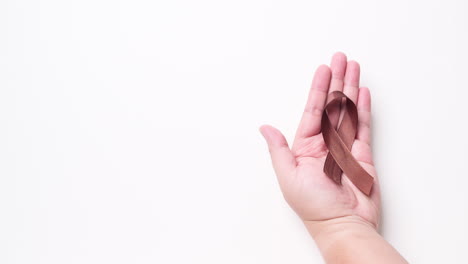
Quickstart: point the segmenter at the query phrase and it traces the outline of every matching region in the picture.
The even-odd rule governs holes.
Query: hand
[[[348,61],[344,53],[336,53],[332,59],[330,67],[322,64],[316,71],[302,118],[298,127],[293,145],[289,148],[287,141],[280,131],[268,125],[261,126],[260,130],[267,142],[276,175],[285,199],[307,226],[333,221],[337,222],[358,221],[369,225],[375,229],[378,227],[380,214],[380,192],[371,152],[371,132],[370,128],[371,116],[371,101],[369,89],[363,87],[359,88],[360,70],[359,64],[354,61]],[[347,176],[343,174],[342,185],[338,185],[323,172],[324,161],[328,152],[321,133],[321,119],[328,93],[336,90],[342,91],[357,105],[359,116],[358,131],[351,152],[364,169],[374,177],[374,185],[369,197],[354,186]],[[340,114],[339,110],[329,113],[330,119],[336,128]]]

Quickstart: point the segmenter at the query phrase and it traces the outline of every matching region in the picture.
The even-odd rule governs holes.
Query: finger
[[[284,177],[289,174],[295,169],[296,165],[296,161],[291,151],[285,138],[281,132],[275,128],[271,126],[267,125],[260,126],[260,131],[267,143],[271,157],[272,163],[277,176],[280,183]]]
[[[365,87],[360,87],[359,91],[357,103],[358,117],[358,122],[357,139],[366,143],[369,145],[371,144],[371,98],[369,89]]]
[[[320,133],[321,125],[321,118],[326,101],[328,91],[330,83],[331,76],[331,72],[329,67],[325,65],[320,65],[317,69],[315,73],[303,115],[300,122],[299,127],[296,134],[296,138],[304,138],[316,135],[316,134]]]
[[[330,66],[331,68],[332,76],[330,84],[329,93],[336,91],[343,91],[344,78],[346,71],[347,62],[347,58],[345,54],[341,52],[338,52],[333,55]],[[328,115],[332,125],[336,128],[338,124],[340,112],[340,107],[332,108],[328,111]]]
[[[358,63],[354,61],[349,61],[347,64],[346,71],[344,79],[344,85],[343,92],[356,104],[358,96],[359,91],[360,71],[360,67]]]

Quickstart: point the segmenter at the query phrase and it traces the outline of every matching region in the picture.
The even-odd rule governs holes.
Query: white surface
[[[411,263],[467,263],[468,181],[467,164],[468,134],[466,105],[467,99],[468,23],[466,1],[106,1],[0,1],[0,263],[322,263],[318,251],[299,221],[283,200],[271,168],[266,146],[257,129],[263,122],[278,126],[291,140],[299,120],[314,69],[320,64],[328,63],[332,53],[339,50],[362,63],[362,85],[369,86],[373,96],[375,157],[383,188],[383,234]]]

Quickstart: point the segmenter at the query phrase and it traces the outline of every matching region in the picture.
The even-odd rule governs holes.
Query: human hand
[[[274,169],[284,197],[288,203],[304,222],[311,233],[318,232],[318,227],[322,227],[328,223],[336,223],[359,222],[377,229],[380,216],[380,191],[371,151],[371,102],[370,93],[367,88],[359,87],[360,67],[356,61],[348,61],[346,56],[342,53],[336,53],[332,59],[330,67],[322,64],[316,71],[302,118],[298,127],[292,148],[289,148],[287,141],[280,131],[268,125],[261,126],[260,130],[268,145]],[[321,119],[328,93],[333,91],[343,91],[357,106],[359,117],[357,135],[351,150],[352,154],[364,169],[374,177],[374,185],[369,197],[361,192],[349,179],[343,172],[342,185],[335,184],[323,171],[325,159],[328,152],[321,133]],[[338,111],[329,112],[330,119],[335,128],[338,124],[340,113],[339,108]]]

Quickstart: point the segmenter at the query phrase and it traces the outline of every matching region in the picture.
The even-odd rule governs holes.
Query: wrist
[[[377,232],[377,227],[373,224],[369,222],[358,216],[350,215],[331,219],[314,221],[312,220],[303,220],[304,224],[311,235],[315,240],[315,237],[321,236],[325,234],[333,234],[350,231],[354,231],[356,229],[362,230],[367,229]]]
[[[364,239],[371,237],[379,236],[376,226],[358,216],[344,216],[342,217],[319,221],[304,221],[305,226],[321,251],[324,255],[330,248],[335,247],[343,241],[353,241],[359,239]]]
[[[393,264],[398,263],[407,264],[408,262],[386,241],[378,234],[376,227],[372,224],[357,216],[348,216],[322,221],[304,221],[305,225],[315,241],[327,264],[328,263],[358,263],[362,264],[373,263],[386,263]]]

